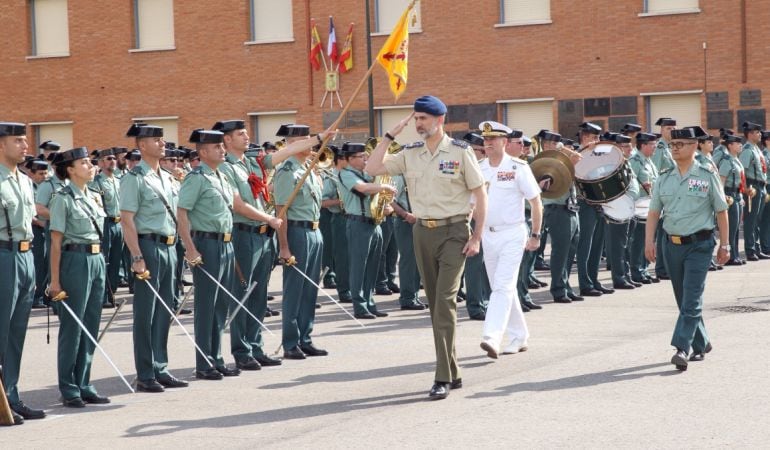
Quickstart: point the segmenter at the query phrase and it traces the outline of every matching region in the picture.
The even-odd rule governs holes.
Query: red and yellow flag
[[[311,65],[314,70],[320,70],[322,65],[323,51],[321,42],[320,38],[315,21],[311,18],[311,31],[310,52],[309,56]]]
[[[341,52],[339,56],[339,68],[340,72],[345,73],[350,71],[353,67],[353,52],[352,48],[353,28],[354,24],[352,22],[350,25],[349,31],[347,35]]]
[[[408,71],[409,19],[411,13],[414,6],[414,0],[404,12],[380,51],[377,57],[377,61],[384,69],[388,76],[390,88],[397,100],[406,88],[408,75]]]

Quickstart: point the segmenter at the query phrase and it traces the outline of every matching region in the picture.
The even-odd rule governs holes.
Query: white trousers
[[[525,223],[503,227],[495,227],[495,232],[491,231],[486,226],[482,238],[482,243],[484,251],[484,261],[492,290],[483,328],[483,340],[492,345],[495,349],[513,353],[518,352],[520,348],[527,345],[529,334],[516,290],[520,264],[524,250],[527,234],[527,228]]]

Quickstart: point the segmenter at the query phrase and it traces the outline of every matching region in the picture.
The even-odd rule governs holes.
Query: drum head
[[[625,159],[620,149],[614,145],[608,144],[599,144],[592,149],[584,150],[581,154],[582,158],[575,166],[575,177],[580,180],[592,181],[595,180],[600,180],[616,172],[619,166],[622,165]]]
[[[602,205],[604,213],[611,222],[618,223],[626,223],[634,217],[635,209],[635,203],[633,199],[630,195],[625,194],[610,202]]]

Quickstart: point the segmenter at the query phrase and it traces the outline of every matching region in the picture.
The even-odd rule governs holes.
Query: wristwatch
[[[541,234],[539,233],[531,233],[530,236],[532,238],[540,239],[541,238]]]
[[[142,255],[136,255],[138,256],[133,256],[131,257],[132,261],[132,263],[139,262],[137,261],[142,261],[144,259]]]
[[[720,249],[723,249],[729,252],[730,250],[731,252],[731,248],[730,244],[722,244],[724,245],[720,245]]]

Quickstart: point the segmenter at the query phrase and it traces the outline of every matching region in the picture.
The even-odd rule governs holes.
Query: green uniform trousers
[[[766,254],[770,254],[770,208],[766,202],[762,209],[761,216],[759,222],[759,232],[760,248],[761,252]]]
[[[466,306],[468,315],[473,316],[486,313],[491,293],[491,289],[486,269],[483,258],[483,249],[480,245],[480,250],[478,254],[466,259],[466,267],[464,277],[465,281],[466,299]]]
[[[578,213],[580,233],[577,248],[577,269],[579,286],[580,290],[589,289],[598,289],[601,285],[598,279],[598,275],[602,252],[605,243],[606,223],[599,206],[590,205],[583,200],[578,200],[579,211]]]
[[[413,227],[417,225],[410,224],[402,219],[398,219],[395,224],[394,231],[394,235],[400,255],[398,266],[400,290],[399,302],[400,306],[410,306],[416,304],[419,300],[419,293],[421,280],[415,256],[413,237]]]
[[[658,223],[656,234],[656,255],[662,255],[665,242],[667,241],[667,234],[663,228],[664,217],[661,217]],[[668,271],[667,271],[665,258],[656,258],[655,267],[655,271],[656,277],[664,276],[668,276]]]
[[[628,244],[628,237],[630,222],[624,223],[607,223],[607,240],[606,238],[608,258],[611,269],[611,275],[613,284],[623,284],[629,281],[626,277],[627,273],[626,269],[628,263],[626,259],[626,252]]]
[[[630,266],[631,278],[633,281],[640,282],[645,279],[649,279],[650,275],[647,270],[648,262],[644,254],[646,227],[646,220],[644,221],[638,221],[632,233],[630,233],[631,239],[629,244],[630,248],[630,258],[629,262]]]
[[[47,286],[47,272],[46,267],[49,267],[46,239],[46,232],[44,227],[33,225],[32,228],[33,229],[32,252],[34,260],[35,274],[35,288],[33,300],[33,304],[38,305],[44,304],[45,294],[45,290]]]
[[[195,247],[201,255],[204,264],[193,268],[194,297],[195,311],[194,318],[196,343],[214,366],[221,368],[225,366],[221,351],[221,344],[229,303],[233,301],[205,274],[201,272],[201,268],[205,270],[229,291],[233,292],[234,276],[233,262],[234,258],[232,243],[219,240],[200,237],[193,237]],[[205,360],[196,350],[196,370],[203,371],[211,368]]]
[[[688,353],[691,348],[696,352],[703,352],[709,340],[706,331],[702,316],[703,296],[707,274],[716,240],[712,237],[706,240],[698,241],[690,244],[676,245],[667,240],[663,247],[664,251],[663,256],[666,260],[666,264],[679,310],[679,315],[670,345]]]
[[[20,374],[21,360],[35,285],[35,274],[34,257],[30,251],[22,253],[17,250],[0,249],[0,305],[0,363],[3,368],[6,395],[11,406],[16,405],[20,402],[17,386]]]
[[[534,268],[537,251],[527,251],[525,250],[522,257],[517,280],[517,293],[520,302],[532,302],[531,297],[529,294],[529,284],[531,279],[534,278]],[[525,215],[528,233],[528,236],[531,232],[532,223],[531,218],[531,214],[529,210],[525,210]]]
[[[759,219],[761,216],[764,205],[764,195],[765,191],[764,187],[757,184],[753,184],[757,192],[755,196],[751,198],[744,194],[744,198],[746,206],[744,213],[744,221],[743,225],[744,235],[744,249],[747,256],[754,255],[759,252]],[[751,202],[751,210],[749,213],[749,202]]]
[[[63,251],[60,263],[60,278],[61,288],[69,295],[65,301],[85,326],[89,333],[96,339],[99,328],[105,284],[106,269],[103,254]],[[57,307],[60,324],[58,342],[58,381],[60,392],[65,400],[86,396],[96,396],[97,392],[90,382],[90,372],[95,346],[85,334],[70,314],[64,307]]]
[[[740,222],[743,211],[740,202],[742,197],[735,191],[730,191],[729,195],[726,191],[726,195],[732,196],[734,203],[728,207],[728,222],[729,226],[728,235],[729,237],[728,242],[731,247],[730,254],[730,258],[735,260],[740,259],[739,239],[740,233]]]
[[[313,230],[300,226],[288,225],[287,237],[290,250],[296,261],[296,265],[292,267],[283,266],[282,334],[282,344],[285,351],[298,346],[312,344],[311,334],[313,329],[318,288],[310,284],[297,270],[303,271],[314,283],[318,284],[320,276],[321,257],[323,248],[322,236],[319,230]]]
[[[347,225],[347,237],[349,253],[349,261],[355,262],[350,267],[350,288],[353,299],[354,314],[377,313],[377,307],[374,301],[374,291],[379,269],[383,240],[380,226],[348,218]]]
[[[332,214],[332,237],[334,245],[333,249],[334,255],[336,280],[338,296],[340,300],[349,300],[353,298],[350,290],[349,273],[348,249],[347,234],[347,220],[344,213]],[[327,247],[325,240],[323,248]]]
[[[334,255],[334,250],[335,244],[333,232],[333,226],[332,222],[334,214],[324,207],[320,210],[319,226],[324,244],[322,258],[322,268],[329,268],[323,279],[324,286],[329,286],[332,282],[336,283],[336,269]]]
[[[456,298],[465,264],[465,257],[461,251],[469,240],[470,230],[466,221],[431,229],[418,224],[413,227],[413,235],[416,259],[428,301],[433,331],[437,362],[434,381],[439,382],[449,382],[461,378],[456,352],[455,343],[457,308]]]
[[[114,292],[118,289],[120,267],[122,263],[123,253],[123,234],[121,224],[105,218],[103,230],[102,249],[105,258],[106,270],[105,292],[104,294],[103,303],[114,303]]]
[[[579,225],[577,213],[562,205],[546,205],[544,209],[544,222],[548,229],[551,240],[551,253],[550,262],[551,280],[550,291],[554,299],[568,296],[573,290],[569,283],[569,278],[572,261],[576,252],[579,233]]]
[[[393,216],[386,216],[380,226],[382,232],[383,242],[379,257],[377,278],[375,288],[380,289],[389,288],[389,286],[395,284],[397,262],[399,255],[398,247],[393,236],[395,231],[395,225],[397,218]]]
[[[138,241],[141,253],[144,259],[146,269],[150,272],[150,278],[145,281],[136,280],[133,299],[133,335],[135,366],[138,380],[144,382],[168,375],[168,358],[167,345],[171,318],[167,310],[163,307],[148,286],[148,281],[170,309],[173,307],[176,259],[176,248],[150,238],[140,238]]]
[[[271,241],[272,232],[268,234],[261,234],[235,228],[233,232],[233,243],[236,261],[246,281],[245,285],[237,278],[233,293],[240,300],[253,282],[258,283],[247,299],[242,301],[247,309],[263,323],[267,307],[268,277],[272,267],[273,256]],[[264,356],[263,346],[264,344],[261,327],[251,316],[243,311],[239,311],[232,320],[230,326],[231,353],[237,362],[244,362],[250,357]],[[239,306],[234,302],[230,302],[230,311],[231,317]]]

